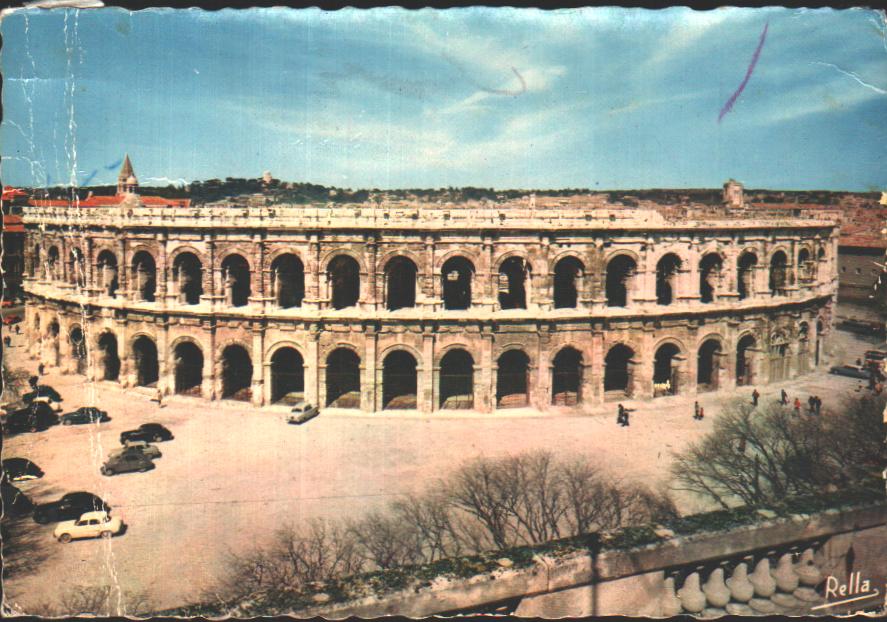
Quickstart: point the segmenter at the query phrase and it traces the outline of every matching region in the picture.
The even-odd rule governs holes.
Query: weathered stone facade
[[[26,214],[26,329],[42,362],[93,378],[218,399],[246,399],[263,406],[293,395],[323,406],[352,407],[371,412],[389,408],[415,408],[422,412],[465,407],[487,412],[510,406],[581,408],[606,401],[717,389],[789,378],[823,364],[837,284],[837,232],[831,222],[807,220],[669,222],[656,212],[595,203],[586,209],[555,210],[427,205],[361,205],[341,207],[263,206],[148,207],[130,192],[115,207],[33,207]]]

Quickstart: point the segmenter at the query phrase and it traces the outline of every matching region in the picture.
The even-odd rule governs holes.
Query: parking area
[[[724,395],[706,394],[698,397],[708,416],[701,422],[692,418],[692,398],[666,397],[651,403],[636,402],[630,428],[616,426],[614,404],[596,416],[544,415],[530,411],[505,411],[490,415],[477,414],[421,416],[415,414],[367,415],[326,412],[302,426],[286,425],[283,410],[255,410],[242,403],[209,403],[193,398],[172,399],[161,408],[144,393],[84,382],[83,376],[49,374],[40,381],[53,385],[64,397],[64,412],[88,404],[107,410],[113,420],[105,423],[54,427],[40,433],[12,436],[3,446],[3,457],[28,457],[45,471],[44,478],[16,485],[36,503],[45,503],[73,491],[87,491],[100,495],[129,526],[125,534],[109,540],[83,540],[61,545],[52,539],[52,527],[25,519],[19,526],[29,534],[27,554],[41,561],[5,580],[6,603],[25,613],[79,585],[118,585],[124,592],[145,594],[152,608],[168,608],[197,600],[225,563],[226,551],[243,551],[268,539],[274,529],[287,522],[298,523],[313,517],[341,518],[360,515],[400,494],[426,488],[466,459],[539,449],[588,456],[617,475],[654,485],[666,483],[671,454],[710,430]],[[176,435],[174,440],[157,444],[163,454],[152,471],[105,477],[98,471],[110,451],[119,447],[119,433],[147,422],[162,423]],[[819,373],[784,385],[791,397],[818,393],[827,404],[841,395],[863,390],[861,381]],[[874,344],[842,334],[841,356],[851,360]],[[33,368],[20,342],[6,352],[12,365]],[[680,501],[684,512],[703,508],[687,498]],[[763,388],[764,399],[773,399],[780,387]],[[738,394],[751,394],[750,386]]]

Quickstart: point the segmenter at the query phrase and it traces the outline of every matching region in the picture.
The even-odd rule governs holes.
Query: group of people
[[[704,408],[700,406],[698,400],[694,404],[694,419],[699,420],[704,419]]]
[[[812,415],[818,415],[821,413],[822,401],[817,395],[810,395],[808,399],[808,413]],[[784,406],[789,405],[789,397],[785,389],[781,389],[780,394],[780,403]],[[795,414],[800,415],[802,405],[799,397],[795,397],[792,405],[795,411]],[[760,393],[755,388],[752,393],[752,405],[758,406],[760,397]]]

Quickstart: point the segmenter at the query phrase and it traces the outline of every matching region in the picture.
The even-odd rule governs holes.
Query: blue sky
[[[754,188],[887,190],[887,28],[882,14],[869,10],[723,9],[713,11],[620,9],[530,10],[476,8],[443,11],[387,9],[338,11],[263,9],[245,11],[155,10],[131,12],[120,9],[19,11],[1,22],[4,121],[0,127],[3,183],[16,185],[113,183],[122,153],[129,152],[142,184],[221,177],[257,177],[269,169],[277,178],[359,188],[474,186],[505,188],[589,188],[718,187],[731,176]],[[718,112],[743,80],[764,27],[769,29],[755,71],[730,112],[719,123]]]

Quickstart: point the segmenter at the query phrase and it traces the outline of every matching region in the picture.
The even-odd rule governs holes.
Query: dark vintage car
[[[106,412],[94,407],[81,407],[74,411],[65,414],[60,417],[60,421],[62,425],[82,424],[104,422],[110,421],[111,419]]]
[[[33,517],[36,522],[41,524],[78,519],[84,512],[102,511],[109,512],[111,508],[99,497],[91,493],[85,492],[73,492],[65,495],[57,501],[39,505],[35,507]]]
[[[118,454],[110,456],[101,469],[101,473],[106,476],[135,471],[144,472],[154,469],[155,466],[151,459],[141,452],[128,450]]]
[[[22,396],[22,401],[27,405],[34,403],[46,403],[47,405],[58,404],[62,403],[62,396],[52,387],[48,385],[37,385],[32,392],[27,393]]]
[[[124,444],[128,441],[140,440],[148,442],[156,442],[172,440],[174,437],[170,431],[161,424],[153,423],[145,423],[135,430],[131,430],[125,431],[120,434],[120,443]]]
[[[6,415],[3,427],[5,433],[35,432],[44,430],[59,423],[59,417],[47,404],[36,402],[25,407],[15,410]]]
[[[867,380],[871,377],[873,372],[868,368],[861,367],[854,365],[843,365],[839,366],[832,366],[829,371],[832,374]]]
[[[2,507],[4,517],[16,518],[29,515],[33,509],[33,504],[29,498],[16,487],[4,480],[0,484],[0,492],[2,492]]]
[[[27,459],[18,457],[6,459],[2,461],[2,467],[3,475],[7,481],[13,482],[26,481],[43,477],[44,473],[36,464]]]

